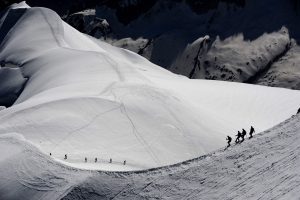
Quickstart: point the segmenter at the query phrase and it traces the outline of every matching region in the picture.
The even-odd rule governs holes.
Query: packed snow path
[[[56,13],[46,8],[30,8],[24,2],[12,6],[1,16],[0,25],[4,30],[0,47],[0,61],[17,64],[18,68],[28,80],[22,92],[12,107],[0,110],[0,135],[15,132],[23,136],[47,155],[51,152],[53,158],[60,162],[77,168],[113,171],[124,171],[146,169],[173,164],[209,153],[223,146],[227,135],[234,135],[243,128],[248,130],[252,124],[258,133],[283,121],[296,112],[300,105],[300,92],[290,90],[224,82],[199,80],[192,80],[176,75],[153,64],[136,54],[123,49],[117,48],[89,37],[77,31],[62,21]],[[63,159],[66,153],[69,159]],[[93,162],[96,157],[99,161]],[[122,164],[126,159],[126,165]],[[109,163],[111,157],[113,162]]]
[[[71,200],[88,199],[188,199],[220,199],[224,200],[263,199],[298,199],[300,190],[300,172],[299,168],[300,162],[300,116],[298,115],[259,135],[255,135],[253,139],[247,140],[243,143],[232,147],[227,150],[222,149],[210,154],[171,166],[136,172],[105,172],[89,171],[74,169],[57,163],[47,156],[39,152],[36,148],[21,137],[15,134],[7,134],[0,137],[0,151],[2,155],[0,161],[0,199],[10,200],[15,199],[31,200],[40,199],[48,200],[59,199]]]

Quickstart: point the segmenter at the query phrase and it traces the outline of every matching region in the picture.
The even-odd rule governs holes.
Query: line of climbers
[[[67,154],[65,154],[64,159],[65,160],[67,160],[68,156],[67,158]],[[96,164],[98,161],[97,156],[94,161]],[[86,156],[84,160],[86,163],[88,160]],[[123,165],[126,165],[126,160],[124,160],[123,163]],[[112,158],[110,158],[109,163],[112,163]],[[51,156],[52,156],[52,153],[48,154]]]
[[[236,144],[241,143],[243,142],[247,133],[245,129],[242,129],[242,132],[238,131],[238,134],[235,136],[237,136],[235,142]],[[231,146],[231,144],[230,144],[232,140],[233,139],[229,136],[228,135],[226,139],[227,141],[227,148]],[[255,133],[255,128],[254,130],[253,126],[251,126],[249,134],[250,137],[249,138],[250,140],[253,136],[254,131]]]

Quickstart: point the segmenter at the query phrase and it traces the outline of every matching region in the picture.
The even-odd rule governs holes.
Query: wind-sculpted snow
[[[0,135],[16,131],[38,147],[43,153],[50,154],[57,161],[77,168],[116,171],[139,170],[173,164],[202,155],[224,146],[226,135],[235,135],[238,130],[254,126],[258,132],[274,126],[295,113],[300,104],[300,93],[296,91],[215,81],[192,80],[174,74],[151,63],[141,56],[126,50],[117,48],[82,34],[61,20],[57,14],[47,8],[27,8],[7,33],[0,45],[0,60],[6,63],[17,63],[23,76],[28,78],[24,89],[12,107],[0,111]],[[18,5],[13,5],[7,12],[18,9]],[[10,20],[8,15],[0,21]],[[67,160],[62,159],[67,153]],[[23,2],[20,7],[26,7]],[[122,164],[126,159],[126,165]]]

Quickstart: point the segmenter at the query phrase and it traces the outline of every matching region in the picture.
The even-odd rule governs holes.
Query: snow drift
[[[24,89],[12,107],[0,110],[0,135],[16,131],[46,154],[52,153],[52,157],[58,161],[72,166],[86,169],[111,170],[131,170],[144,169],[172,164],[204,154],[224,146],[226,135],[233,135],[242,128],[248,129],[252,124],[258,132],[272,127],[295,113],[300,105],[300,93],[296,91],[233,83],[199,80],[190,80],[182,76],[176,75],[151,63],[144,58],[127,50],[117,48],[80,33],[60,19],[56,13],[46,8],[30,8],[24,3],[12,5],[2,16],[0,25],[5,34],[0,46],[0,60],[6,63],[15,63],[21,71],[23,76],[28,78]],[[64,154],[68,154],[68,160],[63,160]],[[111,157],[113,162],[107,163]],[[98,162],[93,162],[97,156]],[[84,162],[86,156],[88,161]],[[125,159],[127,164],[123,165]]]

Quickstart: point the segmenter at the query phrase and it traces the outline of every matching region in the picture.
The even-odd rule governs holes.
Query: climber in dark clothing
[[[297,115],[298,114],[300,113],[300,107],[297,111]]]
[[[251,126],[249,134],[250,135],[249,139],[251,139],[253,136],[254,131],[255,133],[255,128],[254,130],[253,126]]]
[[[227,148],[231,146],[230,144],[232,140],[233,139],[229,136],[227,136],[226,141],[227,139],[227,144],[228,142]]]
[[[240,131],[239,130],[237,136],[236,134],[237,137],[235,141],[235,143],[239,143],[240,141],[240,139],[242,135]]]
[[[241,137],[242,139],[240,142],[242,143],[243,142],[245,137],[247,133],[246,133],[245,129],[242,129]]]
[[[66,153],[64,159],[66,160],[67,159],[67,155]]]

